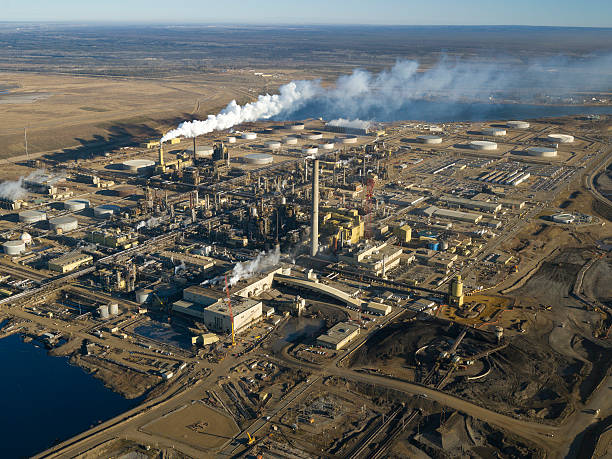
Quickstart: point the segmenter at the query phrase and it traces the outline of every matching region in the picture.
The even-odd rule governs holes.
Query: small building
[[[365,310],[366,312],[377,315],[385,316],[391,313],[392,309],[391,305],[387,305],[380,303],[374,302],[370,302],[366,305]]]
[[[359,326],[344,322],[342,322],[335,325],[324,334],[320,335],[317,339],[317,344],[323,347],[338,350],[342,349],[359,335],[360,330]]]
[[[411,239],[412,231],[410,226],[406,224],[406,225],[401,226],[394,228],[394,233],[395,235],[401,243],[407,243],[411,241]]]
[[[93,262],[93,258],[91,255],[80,253],[75,253],[71,254],[68,254],[49,260],[48,265],[48,269],[54,271],[62,273],[66,273],[74,270],[85,264]]]

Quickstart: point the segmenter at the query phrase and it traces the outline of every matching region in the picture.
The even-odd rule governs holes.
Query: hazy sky
[[[102,21],[207,23],[212,22],[239,23],[344,24],[449,25],[524,25],[612,27],[612,0],[514,0],[510,1],[460,0],[302,0],[236,0],[232,1],[184,0],[2,0],[0,7],[0,21]]]

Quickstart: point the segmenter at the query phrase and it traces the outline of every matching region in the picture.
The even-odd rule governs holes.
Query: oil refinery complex
[[[600,212],[567,208],[568,195],[610,160],[610,143],[589,124],[565,119],[431,125],[404,121],[356,129],[317,121],[248,123],[194,138],[144,139],[140,147],[122,147],[97,157],[60,161],[47,156],[20,164],[22,178],[0,184],[2,255],[0,262],[0,312],[4,324],[0,334],[24,333],[103,379],[106,385],[130,398],[145,396],[142,406],[45,452],[43,457],[73,457],[79,454],[106,455],[101,445],[124,437],[142,445],[163,444],[191,457],[384,457],[399,436],[410,435],[412,447],[431,454],[461,454],[461,434],[451,434],[463,412],[524,439],[507,441],[527,456],[560,448],[553,425],[542,421],[570,415],[571,401],[560,399],[574,389],[558,389],[533,410],[522,403],[519,391],[539,391],[521,377],[532,365],[507,356],[528,353],[526,339],[544,320],[555,321],[548,304],[533,304],[509,293],[520,289],[553,251],[531,242],[546,233],[573,234],[606,224]],[[609,306],[584,299],[584,307],[600,320],[591,340],[602,345],[612,324]],[[499,396],[488,399],[482,385],[499,387]],[[509,373],[516,374],[518,388],[502,385]],[[484,426],[480,424],[477,445],[486,446]],[[430,415],[448,407],[455,409],[454,416]],[[560,328],[551,343],[565,338],[566,328]]]

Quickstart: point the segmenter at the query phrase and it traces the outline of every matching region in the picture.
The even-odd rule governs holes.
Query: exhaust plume
[[[21,199],[28,193],[24,185],[24,181],[35,181],[45,177],[45,171],[40,169],[31,173],[27,176],[22,176],[18,179],[14,181],[5,181],[0,184],[0,198],[15,200]]]
[[[384,121],[416,119],[434,122],[454,120],[512,119],[565,113],[564,108],[538,105],[519,106],[517,101],[523,104],[549,102],[574,104],[569,98],[577,91],[609,90],[612,85],[612,54],[575,58],[561,57],[534,60],[530,63],[509,65],[489,62],[443,58],[431,69],[421,69],[417,61],[398,61],[393,67],[376,74],[359,69],[338,78],[333,86],[324,88],[319,80],[305,81],[293,81],[279,88],[279,93],[274,95],[260,95],[256,101],[239,106],[234,99],[218,115],[209,115],[206,120],[185,121],[162,137],[163,142],[179,136],[192,137],[218,130],[230,129],[237,124],[265,119],[296,120],[321,117],[339,122],[355,123],[365,119]]]
[[[266,252],[264,251],[259,253],[255,259],[243,263],[241,262],[237,263],[234,267],[229,281],[229,285],[232,286],[241,280],[248,279],[257,274],[262,273],[275,266],[279,263],[281,255],[279,246],[277,246],[274,251]]]
[[[351,120],[343,118],[338,118],[327,123],[328,125],[333,126],[351,128],[356,128],[367,129],[371,124],[371,122],[358,119]]]

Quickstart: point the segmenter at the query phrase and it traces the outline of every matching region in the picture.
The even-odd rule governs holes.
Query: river
[[[0,419],[0,458],[16,458],[30,456],[83,431],[96,424],[111,418],[137,405],[142,399],[129,400],[105,387],[103,383],[80,368],[70,364],[66,357],[53,357],[48,355],[46,350],[32,343],[24,343],[19,335],[13,335],[0,340],[0,367],[4,376],[0,379],[0,392],[2,396],[2,415]]]

